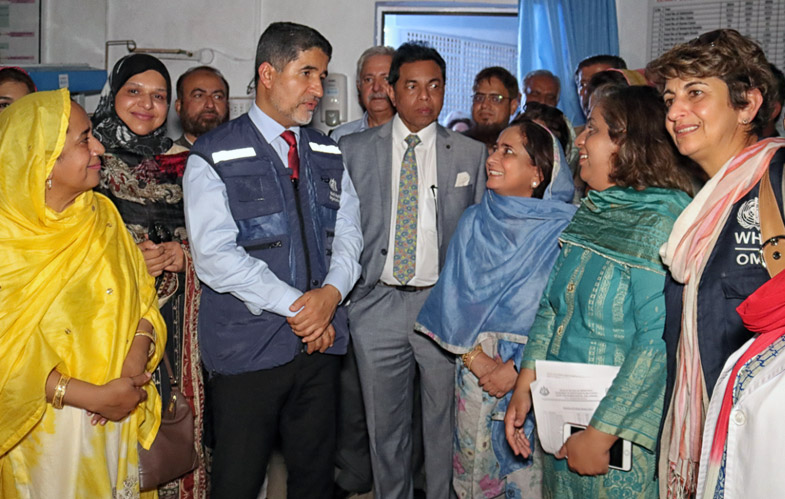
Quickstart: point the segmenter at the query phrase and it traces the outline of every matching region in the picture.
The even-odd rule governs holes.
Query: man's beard
[[[306,126],[310,124],[316,111],[316,109],[301,108],[301,106],[311,103],[315,103],[315,107],[317,107],[320,100],[321,99],[312,97],[310,98],[304,97],[296,104],[288,108],[283,107],[284,105],[275,98],[271,99],[270,103],[275,111],[281,116],[293,122],[298,126]]]
[[[495,144],[497,139],[500,134],[508,125],[504,123],[484,124],[474,123],[474,126],[466,132],[466,135],[485,144]]]
[[[228,120],[228,111],[225,116],[222,117],[217,114],[211,113],[203,113],[195,117],[187,116],[181,118],[181,125],[184,131],[196,137],[198,137],[210,131]]]

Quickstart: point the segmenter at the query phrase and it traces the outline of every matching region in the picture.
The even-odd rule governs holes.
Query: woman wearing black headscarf
[[[189,254],[183,211],[182,180],[187,153],[183,147],[175,146],[166,135],[166,121],[171,95],[171,80],[166,67],[155,57],[144,54],[133,54],[120,59],[114,67],[93,118],[94,134],[106,148],[99,189],[114,202],[143,254],[150,274],[155,277],[161,312],[167,324],[169,340],[166,347],[180,385],[195,414],[195,442],[202,442],[202,419],[204,403],[204,390],[196,334],[196,321],[198,306],[198,284]],[[162,497],[204,497],[206,492],[206,473],[201,466],[192,473],[160,490]],[[164,401],[168,400],[169,382],[159,371],[157,378]]]

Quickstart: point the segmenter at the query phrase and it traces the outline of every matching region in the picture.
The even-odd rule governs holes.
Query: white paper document
[[[550,361],[536,361],[536,370],[537,378],[531,385],[532,398],[538,433],[543,450],[554,455],[563,445],[563,428],[565,423],[588,425],[598,405],[607,392],[619,370],[619,366],[610,366]]]

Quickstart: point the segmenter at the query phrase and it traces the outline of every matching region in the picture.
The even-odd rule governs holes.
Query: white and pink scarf
[[[687,498],[696,491],[698,465],[700,460],[701,440],[708,400],[708,396],[702,371],[697,332],[697,305],[698,291],[704,268],[734,204],[756,186],[767,169],[772,157],[778,149],[785,146],[785,139],[765,139],[746,148],[726,163],[705,185],[676,221],[667,243],[660,250],[663,261],[676,281],[684,284],[681,332],[677,350],[675,386],[663,430],[659,469],[661,497]]]

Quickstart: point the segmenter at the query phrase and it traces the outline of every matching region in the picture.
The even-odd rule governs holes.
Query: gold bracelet
[[[473,361],[482,351],[482,347],[478,344],[471,352],[462,356],[463,361],[467,369],[467,370],[471,371],[471,365]]]
[[[461,355],[461,358],[464,364],[465,364],[470,361],[471,358],[474,353],[479,349],[482,347],[478,344],[471,350]]]
[[[71,377],[65,374],[61,374],[53,395],[52,404],[53,408],[58,410],[63,408],[63,404],[64,398],[66,391],[67,386],[71,379]]]
[[[156,338],[153,332],[142,330],[137,330],[134,335],[134,339],[137,336],[143,336],[147,338],[151,341],[148,351],[148,358],[151,358],[155,352],[156,346]]]
[[[474,351],[472,355],[469,358],[467,363],[465,363],[467,370],[471,371],[471,366],[476,357],[479,355],[480,351]]]
[[[471,359],[477,350],[477,349],[479,345],[476,345],[473,349],[461,355],[462,362],[465,364],[470,363]]]

